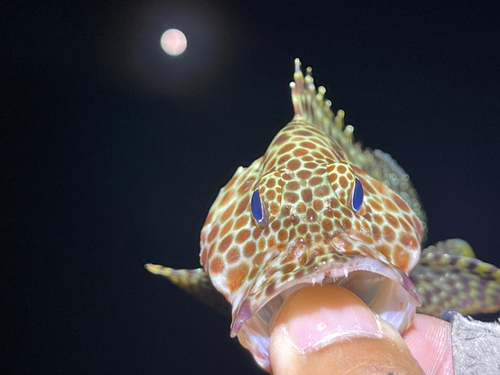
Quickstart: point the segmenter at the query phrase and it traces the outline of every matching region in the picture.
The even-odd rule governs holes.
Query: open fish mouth
[[[297,290],[306,286],[331,284],[344,287],[358,296],[373,312],[392,325],[402,334],[412,322],[416,309],[421,303],[420,298],[413,284],[407,275],[396,266],[373,257],[360,254],[355,254],[346,255],[335,251],[317,256],[299,269],[283,282],[283,273],[269,265],[274,270],[274,274],[270,275],[265,271],[257,278],[244,299],[237,305],[233,300],[233,306],[239,306],[238,310],[233,310],[233,322],[231,332],[232,337],[237,336],[242,345],[249,349],[258,363],[265,369],[269,369],[269,340],[275,318],[287,297]]]

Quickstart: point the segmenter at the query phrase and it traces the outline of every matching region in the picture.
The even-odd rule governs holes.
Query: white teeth
[[[322,286],[322,283],[325,277],[324,273],[321,273],[316,276],[317,277],[312,278],[311,282],[313,286],[314,286],[316,282],[321,284]]]

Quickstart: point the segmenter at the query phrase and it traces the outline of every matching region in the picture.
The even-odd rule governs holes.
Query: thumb
[[[396,374],[420,375],[424,374],[418,363],[413,357],[397,330],[375,314],[355,295],[347,289],[331,285],[305,287],[290,295],[278,313],[270,337],[270,359],[274,375],[337,374]]]

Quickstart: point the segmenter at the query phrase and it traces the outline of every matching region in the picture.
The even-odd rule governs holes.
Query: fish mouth
[[[341,286],[353,292],[376,314],[396,328],[402,335],[412,322],[416,309],[421,303],[420,298],[413,284],[407,275],[396,266],[373,257],[359,254],[346,255],[338,252],[330,252],[325,254],[317,256],[307,264],[299,269],[292,278],[282,283],[276,282],[280,276],[279,270],[275,275],[260,275],[267,281],[263,282],[257,278],[250,290],[234,312],[231,333],[232,337],[237,336],[241,344],[251,351],[257,362],[265,369],[270,368],[269,359],[269,338],[273,327],[274,321],[287,297],[297,290],[307,286],[328,284]]]

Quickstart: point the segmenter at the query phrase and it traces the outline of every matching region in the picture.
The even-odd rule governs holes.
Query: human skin
[[[453,375],[451,336],[451,327],[449,323],[433,317],[417,314],[412,324],[402,338],[395,328],[376,315],[355,295],[346,289],[332,285],[304,287],[291,295],[286,301],[271,327],[270,348],[270,356],[273,375],[337,374],[404,374]]]

